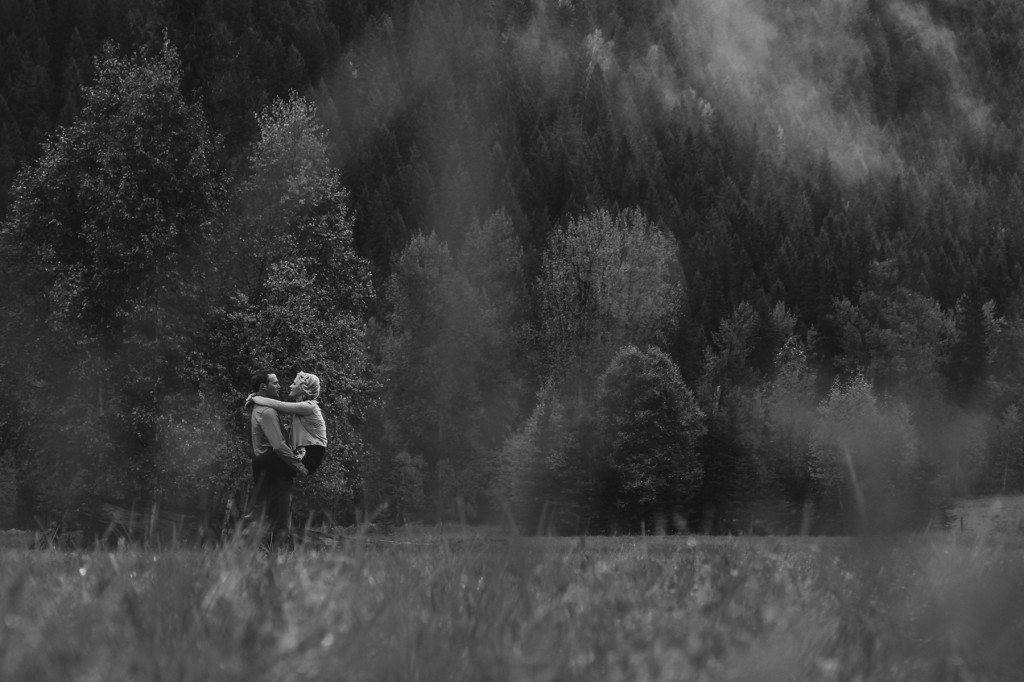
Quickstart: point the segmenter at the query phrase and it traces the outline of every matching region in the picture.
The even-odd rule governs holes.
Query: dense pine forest
[[[296,491],[306,516],[346,523],[361,513],[386,521],[510,523],[525,532],[621,532],[659,528],[723,533],[850,532],[919,528],[940,522],[948,500],[973,494],[1024,492],[1024,9],[1010,0],[662,0],[642,3],[617,0],[0,0],[0,246],[3,332],[0,336],[0,525],[27,527],[71,519],[96,496],[214,511],[246,491],[249,436],[242,408],[252,370],[311,371],[322,377],[330,443],[327,465]]]

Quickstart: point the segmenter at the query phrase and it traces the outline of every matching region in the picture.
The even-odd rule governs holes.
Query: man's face
[[[277,374],[268,374],[267,381],[264,385],[264,397],[275,398],[279,397],[280,383],[276,375]]]

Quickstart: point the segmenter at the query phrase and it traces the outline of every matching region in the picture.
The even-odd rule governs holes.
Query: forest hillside
[[[67,518],[92,495],[211,509],[245,490],[249,444],[242,406],[253,370],[320,374],[331,444],[324,472],[299,486],[304,513],[346,521],[365,511],[391,522],[455,520],[513,523],[522,530],[612,532],[656,527],[714,532],[846,532],[917,528],[940,522],[953,497],[1024,492],[1024,183],[1022,179],[1024,8],[1010,0],[768,0],[286,0],[0,0],[0,284],[3,288],[0,375],[9,388],[0,399],[0,526]]]

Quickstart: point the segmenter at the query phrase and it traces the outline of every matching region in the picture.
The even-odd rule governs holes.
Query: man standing
[[[265,514],[270,530],[270,542],[289,542],[291,531],[291,508],[293,484],[296,473],[282,458],[295,459],[294,454],[284,439],[279,416],[275,408],[253,405],[250,421],[253,452],[252,467],[255,487],[253,493],[254,511]],[[279,395],[280,384],[274,372],[262,371],[252,375],[251,385],[252,391],[260,396],[277,399]]]

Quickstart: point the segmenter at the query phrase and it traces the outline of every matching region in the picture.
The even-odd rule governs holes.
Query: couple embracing
[[[312,475],[322,463],[326,453],[327,438],[325,421],[318,403],[321,387],[317,375],[299,371],[288,389],[288,402],[280,401],[280,382],[273,371],[261,371],[252,375],[251,384],[252,394],[247,398],[246,407],[251,408],[250,421],[253,455],[251,462],[254,485],[252,510],[266,515],[272,535],[290,536],[292,491],[295,477]]]

